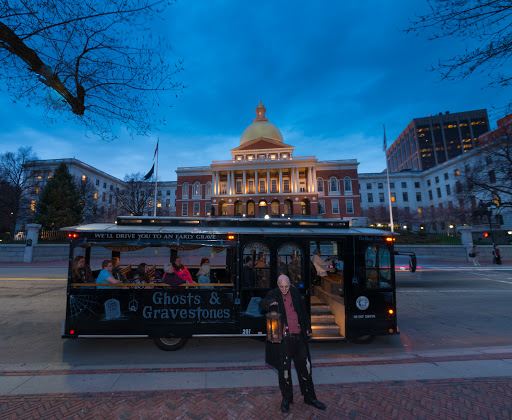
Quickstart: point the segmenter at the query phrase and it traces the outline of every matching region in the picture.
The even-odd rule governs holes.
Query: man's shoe
[[[308,405],[310,405],[316,408],[321,410],[325,410],[326,409],[326,405],[319,401],[315,399],[304,399],[304,403]]]
[[[288,400],[284,399],[283,398],[281,405],[281,412],[285,413],[289,412],[289,406],[290,402]]]

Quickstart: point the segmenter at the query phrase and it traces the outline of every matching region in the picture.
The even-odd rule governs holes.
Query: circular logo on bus
[[[368,309],[369,305],[369,299],[365,296],[359,296],[356,301],[356,305],[359,310],[364,310]]]

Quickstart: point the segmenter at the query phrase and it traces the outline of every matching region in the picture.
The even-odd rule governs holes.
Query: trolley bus
[[[158,217],[118,217],[114,224],[91,224],[64,228],[70,240],[66,314],[62,334],[64,338],[87,337],[151,337],[162,350],[175,350],[183,346],[188,338],[221,336],[262,337],[266,336],[266,321],[257,304],[271,288],[275,288],[278,276],[285,273],[299,290],[312,324],[312,341],[370,340],[373,336],[398,334],[397,321],[393,238],[390,233],[374,229],[351,227],[348,221],[320,219],[195,218]],[[127,279],[140,262],[148,264],[153,280],[143,285],[128,282],[117,284],[75,283],[72,274],[73,259],[80,254],[85,261],[96,274],[103,259],[120,258],[122,271]],[[206,256],[210,262],[210,283],[193,283],[172,287],[160,281],[166,265],[178,256],[194,278],[200,262]],[[318,267],[314,258],[324,261],[323,267]]]

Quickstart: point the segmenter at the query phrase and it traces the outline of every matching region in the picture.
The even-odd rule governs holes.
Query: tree
[[[139,134],[145,133],[159,122],[151,111],[159,104],[158,92],[182,90],[182,84],[174,80],[177,73],[182,70],[182,62],[170,63],[171,53],[165,49],[165,42],[153,33],[150,20],[160,15],[171,0],[86,0],[71,2],[56,0],[5,0],[0,3],[0,75],[12,96],[29,104],[43,105],[47,113],[54,112],[63,116],[74,117],[94,133],[105,139],[115,138],[115,125],[120,124]]]
[[[496,137],[479,147],[477,154],[466,167],[463,174],[458,195],[465,203],[465,207],[472,217],[480,220],[482,216],[478,209],[480,201],[487,204],[486,209],[492,204],[497,208],[492,213],[499,216],[504,211],[509,211],[512,207],[512,129],[501,126],[497,131]]]
[[[20,218],[24,218],[29,212],[30,208],[27,196],[30,190],[33,186],[34,174],[25,167],[26,162],[38,159],[37,155],[33,153],[31,147],[19,147],[16,153],[8,152],[0,155],[0,181],[2,181],[2,189],[0,195],[0,211],[3,219],[9,219],[9,224],[10,236],[12,240],[15,233],[16,225]]]
[[[505,65],[512,56],[512,5],[511,1],[483,0],[428,0],[430,12],[416,18],[407,32],[425,32],[430,39],[435,39],[451,37],[465,41],[468,47],[448,60],[439,62],[435,69],[440,71],[443,79],[451,80],[460,78],[465,79],[478,72],[487,76],[491,79],[490,86],[506,87],[512,84],[512,74],[505,71]]]
[[[135,173],[133,174],[124,176],[124,181],[128,184],[125,190],[116,191],[115,195],[117,203],[119,202],[124,211],[129,214],[135,216],[143,216],[145,211],[149,208],[149,202],[152,198],[153,192],[153,184],[144,180],[144,175],[140,173]]]
[[[65,163],[61,163],[54,172],[53,176],[43,189],[35,208],[34,221],[41,224],[44,229],[56,230],[62,227],[81,224],[83,220],[83,212],[84,206],[79,189],[74,181]]]

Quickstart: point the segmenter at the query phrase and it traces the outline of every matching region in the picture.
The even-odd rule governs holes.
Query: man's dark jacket
[[[291,295],[294,308],[297,313],[299,324],[304,341],[307,348],[307,352],[309,357],[308,339],[307,332],[311,330],[310,318],[307,314],[298,289],[291,285],[290,284],[289,294]],[[259,307],[263,314],[265,314],[270,310],[275,310],[281,314],[281,320],[283,326],[287,325],[286,311],[284,305],[283,296],[279,288],[277,288],[268,292],[265,298],[259,302]],[[266,362],[278,369],[284,359],[286,352],[285,342],[278,344],[271,343],[267,341],[266,344]],[[278,306],[277,309],[275,305],[269,308],[269,306],[273,302],[277,302]]]

